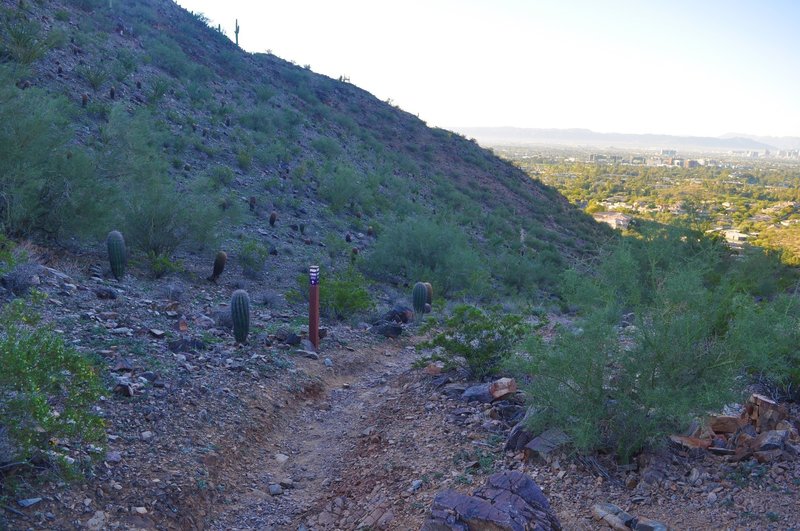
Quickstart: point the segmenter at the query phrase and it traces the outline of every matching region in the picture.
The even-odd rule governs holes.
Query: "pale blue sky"
[[[505,0],[408,0],[397,2],[374,0],[177,0],[184,8],[204,14],[233,38],[234,19],[239,18],[241,47],[252,52],[270,51],[332,77],[348,75],[351,82],[437,126],[506,126],[556,128],[582,127],[605,132],[685,134],[717,136],[731,131],[759,135],[800,135],[800,1],[641,0],[637,1]]]

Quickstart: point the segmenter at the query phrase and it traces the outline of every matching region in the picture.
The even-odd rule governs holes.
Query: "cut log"
[[[788,417],[787,409],[768,398],[762,395],[754,394],[749,398],[746,411],[750,421],[756,428],[758,432],[764,432],[774,430],[778,424]]]
[[[735,433],[745,422],[740,417],[723,415],[710,416],[709,422],[709,426],[715,434],[720,434]]]

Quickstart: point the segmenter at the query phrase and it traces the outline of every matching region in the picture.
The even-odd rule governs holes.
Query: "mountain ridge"
[[[488,144],[509,143],[520,144],[524,143],[604,147],[633,147],[651,149],[680,149],[720,151],[727,150],[758,150],[797,149],[800,145],[800,138],[788,137],[751,137],[739,134],[728,134],[717,137],[657,134],[602,133],[583,128],[558,129],[554,128],[526,128],[497,126],[499,127],[456,127],[456,131]]]

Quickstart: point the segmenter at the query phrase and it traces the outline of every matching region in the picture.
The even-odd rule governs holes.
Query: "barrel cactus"
[[[232,296],[230,305],[234,336],[237,343],[245,343],[249,332],[250,324],[250,303],[248,293],[244,290],[236,290]]]
[[[420,315],[425,312],[425,307],[427,299],[427,289],[423,282],[417,282],[414,286],[412,293],[412,301],[414,310],[416,314]]]
[[[112,273],[118,281],[123,278],[127,261],[127,252],[124,237],[120,232],[115,230],[110,232],[107,237],[107,245],[108,255]]]
[[[216,282],[217,280],[224,270],[227,260],[227,254],[223,251],[219,251],[216,256],[214,262],[212,275],[207,279],[212,282]]]
[[[432,285],[428,282],[426,282],[422,284],[424,284],[426,288],[427,294],[426,302],[428,305],[432,305],[432,298],[433,294]]]

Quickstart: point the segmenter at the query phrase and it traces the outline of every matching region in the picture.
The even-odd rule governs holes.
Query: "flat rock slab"
[[[490,384],[486,383],[468,387],[461,396],[462,400],[469,402],[473,401],[477,401],[481,403],[491,403],[494,398],[490,390]]]
[[[543,458],[553,451],[569,442],[570,438],[567,434],[557,428],[552,428],[547,430],[538,436],[533,438],[529,443],[525,445],[524,450],[526,459],[533,459],[539,457]]]
[[[593,505],[593,512],[596,518],[603,521],[615,530],[626,531],[633,528],[637,521],[634,516],[626,512],[616,505],[609,503],[601,503]]]
[[[556,515],[536,483],[529,476],[517,471],[504,471],[493,475],[488,479],[487,484],[479,488],[470,496],[455,491],[449,490],[438,493],[434,499],[429,518],[422,527],[422,531],[461,531],[476,530],[509,531],[558,531],[562,529]]]
[[[772,450],[782,450],[790,432],[783,430],[770,430],[758,435],[752,443],[752,448],[756,451],[762,452]]]

